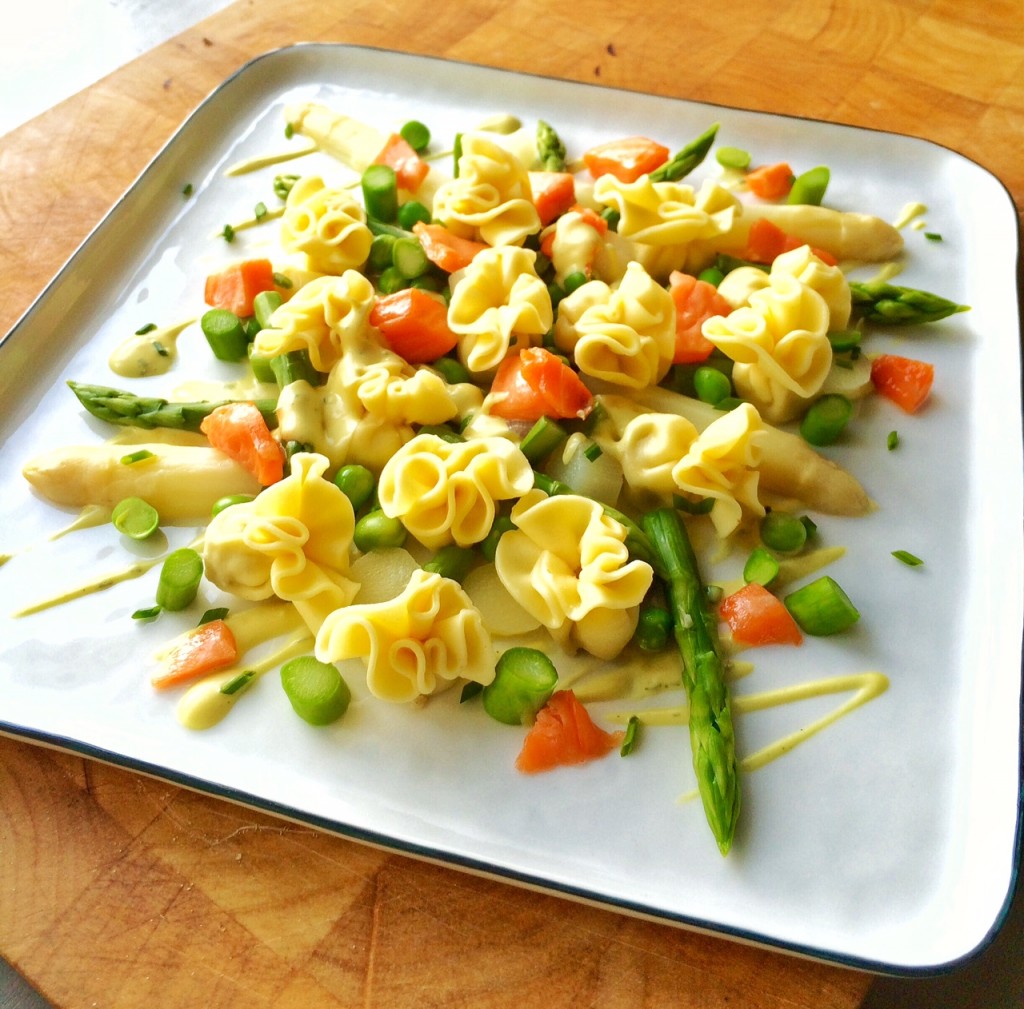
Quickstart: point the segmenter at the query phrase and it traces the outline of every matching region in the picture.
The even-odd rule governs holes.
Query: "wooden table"
[[[98,763],[0,738],[0,951],[59,1007],[368,1007],[629,1006],[851,1007],[860,1004],[872,980],[865,974],[637,920],[381,852]],[[563,9],[539,0],[464,0],[457,4],[241,0],[0,140],[0,333],[5,333],[183,119],[218,83],[259,53],[297,41],[334,41],[388,47],[559,77],[914,134],[964,152],[998,176],[1024,209],[1024,19],[1015,0],[996,0],[973,8],[947,0],[786,0],[683,7],[674,0],[593,0],[583,8]]]

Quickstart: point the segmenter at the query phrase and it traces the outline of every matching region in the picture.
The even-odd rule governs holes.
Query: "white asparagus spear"
[[[34,489],[53,504],[68,507],[95,505],[111,508],[126,497],[141,497],[156,509],[162,521],[169,523],[208,520],[214,503],[223,496],[234,494],[257,494],[261,486],[242,466],[212,447],[161,444],[154,442],[127,446],[112,443],[63,447],[45,452],[25,465],[22,473]],[[132,464],[120,461],[129,453],[144,451],[150,451],[154,456]]]

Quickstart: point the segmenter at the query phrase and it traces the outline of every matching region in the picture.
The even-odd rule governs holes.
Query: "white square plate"
[[[0,730],[151,773],[352,837],[635,913],[857,966],[908,973],[955,963],[983,945],[1001,920],[1012,888],[1018,832],[1022,593],[1022,460],[1016,214],[1002,184],[967,158],[918,139],[655,97],[362,48],[308,44],[271,53],[245,66],[201,105],[67,264],[2,345],[0,377],[0,552],[13,555],[0,569]],[[152,649],[195,618],[172,614],[140,627],[129,615],[152,598],[155,573],[34,616],[13,619],[16,608],[122,566],[131,555],[109,525],[50,540],[71,519],[33,496],[19,472],[43,448],[100,440],[108,434],[83,414],[63,383],[70,378],[164,393],[189,376],[218,374],[195,338],[182,337],[180,365],[164,379],[113,382],[106,363],[111,350],[146,321],[166,323],[201,311],[202,279],[213,264],[260,247],[259,231],[241,233],[230,249],[216,236],[225,223],[247,216],[281,167],[241,178],[224,178],[226,165],[285,146],[282,108],[308,97],[388,128],[418,117],[444,139],[498,111],[548,120],[575,153],[600,140],[642,131],[675,150],[717,120],[720,141],[804,168],[825,162],[833,172],[827,203],[893,220],[907,203],[920,202],[937,243],[908,227],[906,268],[897,280],[973,306],[970,312],[912,332],[878,330],[870,346],[932,360],[938,377],[928,409],[909,418],[878,397],[865,407],[854,431],[835,455],[862,480],[879,508],[863,520],[820,519],[823,538],[849,548],[833,571],[863,613],[857,628],[840,639],[807,641],[801,649],[764,649],[735,696],[827,676],[878,670],[891,680],[887,692],[744,781],[744,806],[734,851],[721,858],[696,803],[678,801],[693,785],[686,730],[650,730],[637,754],[540,776],[521,776],[512,768],[521,737],[447,697],[422,709],[359,701],[339,726],[315,731],[295,717],[269,676],[215,730],[191,733],[176,724],[173,701],[147,685]],[[737,717],[740,755],[829,711],[844,699],[835,697]],[[898,548],[925,558],[922,568],[906,568],[890,556]],[[896,428],[900,449],[886,450],[886,434]],[[187,541],[189,530],[170,530],[172,543]]]

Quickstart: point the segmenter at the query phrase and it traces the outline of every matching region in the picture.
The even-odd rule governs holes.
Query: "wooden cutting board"
[[[628,917],[372,849],[119,769],[11,739],[0,739],[0,950],[59,1007],[373,1007],[576,1007],[853,1007],[871,984],[869,975]],[[222,80],[261,52],[298,41],[335,41],[384,47],[675,96],[851,123],[918,135],[963,151],[999,176],[1024,207],[1024,26],[1015,0],[975,6],[924,0],[739,3],[699,10],[670,0],[646,0],[641,9],[610,0],[591,0],[585,10],[555,8],[541,0],[466,0],[454,5],[360,0],[286,4],[242,0],[0,140],[0,334],[6,331],[186,116]]]

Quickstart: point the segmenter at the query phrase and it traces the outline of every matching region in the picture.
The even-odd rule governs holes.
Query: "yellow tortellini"
[[[481,131],[470,131],[463,134],[458,176],[438,187],[433,200],[433,217],[459,236],[481,240],[490,246],[521,245],[526,237],[540,230],[540,218],[533,203],[528,171],[519,158]]]
[[[457,582],[419,569],[414,572],[406,589],[399,596],[387,602],[354,604],[329,615],[317,635],[315,653],[320,661],[333,662],[359,657],[366,662],[368,688],[375,697],[392,702],[408,702],[443,691],[462,678],[486,685],[494,679],[495,652],[489,635],[478,612]]]
[[[304,253],[311,269],[321,273],[341,275],[346,270],[360,268],[367,261],[373,237],[366,223],[365,210],[349,189],[329,188],[319,176],[305,176],[296,181],[287,197],[281,227],[282,244],[287,253]]]
[[[536,253],[513,245],[481,251],[475,256],[471,264],[452,277],[452,294],[448,312],[448,325],[459,337],[458,351],[460,359],[472,373],[492,371],[507,355],[511,347],[536,344],[551,327],[553,320],[551,299],[546,285],[535,271]]]
[[[689,420],[677,415],[643,412],[628,422],[616,446],[627,482],[633,487],[654,491],[662,495],[683,494],[697,499],[714,498],[710,517],[719,536],[725,538],[736,530],[745,514],[764,515],[764,508],[758,499],[759,467],[766,433],[757,410],[747,402],[723,415],[700,432]]]
[[[517,528],[501,536],[494,563],[500,580],[525,610],[547,627],[557,642],[572,651],[579,647],[602,659],[613,659],[629,641],[636,627],[640,604],[653,581],[653,571],[645,561],[631,560],[625,543],[626,529],[593,500],[572,494],[549,497],[540,491],[530,491],[514,506],[510,517]]]
[[[513,441],[499,437],[485,437],[454,443],[432,434],[420,434],[397,451],[383,468],[378,485],[378,496],[382,510],[390,517],[397,517],[419,542],[433,550],[452,543],[466,547],[481,542],[491,530],[499,502],[520,497],[533,486],[533,471],[527,458]]]
[[[771,275],[789,274],[824,297],[829,311],[828,329],[832,331],[844,329],[848,325],[852,308],[852,298],[848,280],[840,268],[826,263],[815,254],[809,246],[804,245],[780,255],[773,261],[769,275],[757,267],[740,267],[729,272],[719,286],[719,292],[735,309],[748,303],[751,293],[771,285]]]
[[[371,332],[365,332],[346,341],[344,356],[332,371],[323,392],[323,435],[326,451],[336,465],[346,462],[360,463],[378,473],[388,459],[415,434],[413,425],[445,423],[458,415],[459,407],[452,390],[439,374],[427,368],[414,367],[382,344]]]
[[[630,263],[620,284],[614,288],[599,280],[588,281],[560,302],[554,342],[561,349],[573,355],[576,365],[582,373],[621,386],[638,389],[657,384],[666,374],[672,362],[675,348],[675,306],[668,290],[655,282],[639,263]]]
[[[791,420],[800,415],[824,383],[832,364],[832,349],[827,335],[830,322],[829,306],[821,294],[789,273],[773,271],[769,276],[769,284],[750,293],[747,303],[725,316],[715,316],[705,322],[702,330],[705,337],[735,362],[733,380],[737,394],[755,405],[766,420],[774,424]]]
[[[224,591],[255,602],[273,597],[292,602],[314,634],[329,613],[350,603],[359,587],[347,577],[355,519],[350,501],[343,492],[324,476],[330,461],[316,453],[297,453],[291,459],[291,474],[267,488],[251,502],[233,505],[218,513],[209,524],[204,537],[203,554],[206,577]]]
[[[375,295],[373,284],[356,270],[346,270],[340,277],[328,276],[316,278],[299,289],[289,301],[285,302],[274,311],[267,326],[259,331],[254,341],[254,353],[267,358],[305,349],[315,370],[328,373],[340,359],[346,341],[364,332]]]
[[[692,271],[703,264],[707,257],[706,246],[729,232],[741,208],[738,200],[715,182],[706,180],[696,192],[692,186],[676,182],[653,182],[647,174],[630,183],[622,182],[610,174],[596,179],[592,196],[598,203],[613,209],[619,213],[618,235],[635,243],[634,256],[652,275],[665,280],[674,269]]]

